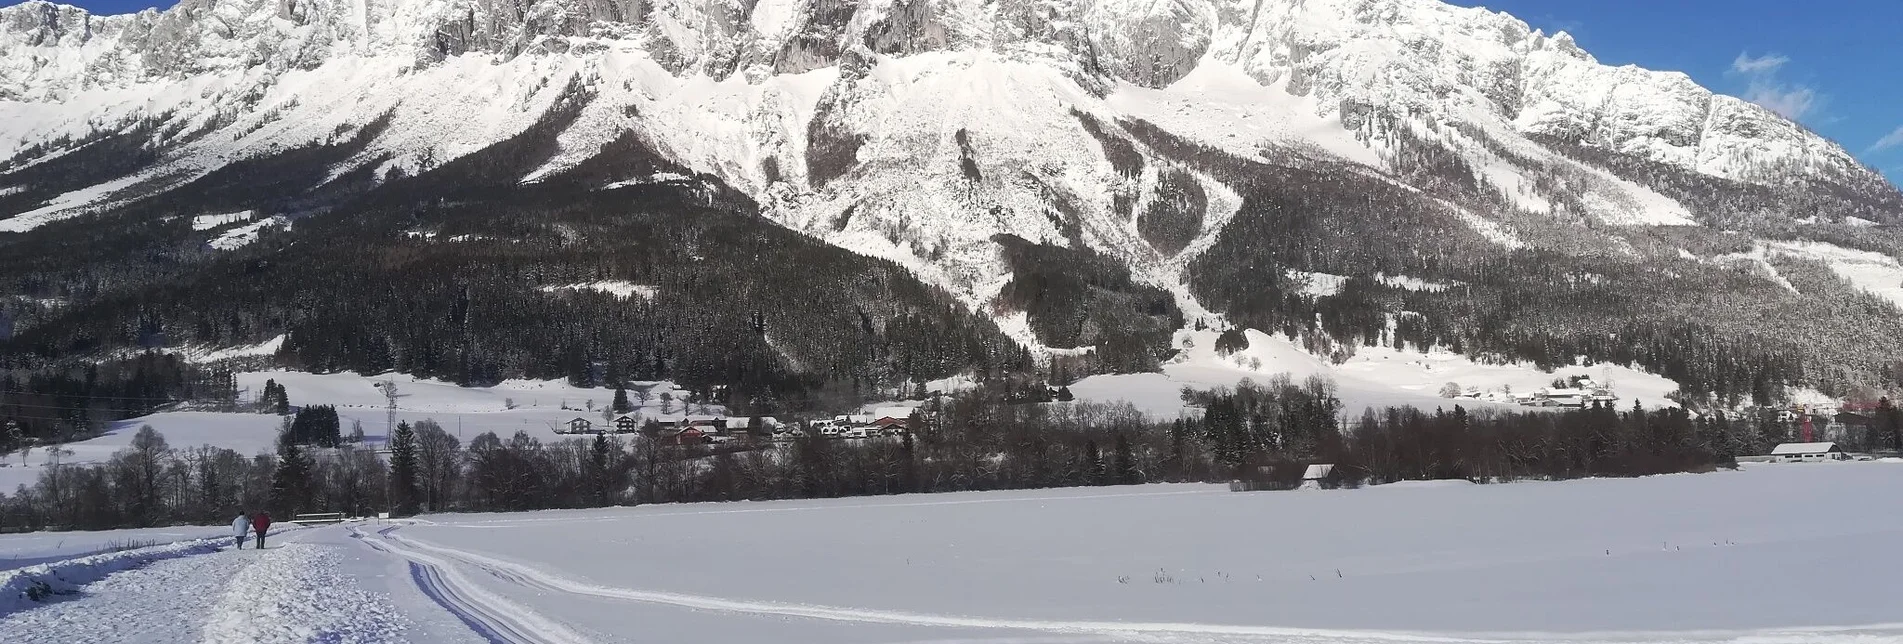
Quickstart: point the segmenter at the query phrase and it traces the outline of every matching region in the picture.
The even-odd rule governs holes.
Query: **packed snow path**
[[[405,621],[386,598],[366,592],[337,570],[335,545],[305,543],[310,533],[298,531],[268,542],[265,550],[222,548],[209,552],[168,559],[110,575],[77,591],[0,618],[0,640],[8,643],[133,642],[284,643],[321,642],[343,644],[402,640]]]
[[[197,641],[203,623],[182,616],[208,616],[224,598],[226,586],[253,558],[219,552],[210,554],[162,560],[141,568],[117,573],[84,587],[79,595],[57,597],[45,605],[17,612],[0,619],[0,640],[15,643],[46,642],[128,642]],[[278,554],[267,549],[265,556]]]

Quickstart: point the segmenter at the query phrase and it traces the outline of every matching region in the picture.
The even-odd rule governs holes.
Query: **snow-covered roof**
[[[1326,477],[1330,475],[1335,465],[1331,464],[1310,464],[1307,467],[1302,480],[1318,480]]]
[[[1825,453],[1839,451],[1834,442],[1813,442],[1811,443],[1785,443],[1777,445],[1772,451],[1771,455],[1791,455]]]
[[[888,417],[902,420],[910,417],[914,412],[915,408],[907,406],[890,406],[877,408],[871,415],[875,419]]]

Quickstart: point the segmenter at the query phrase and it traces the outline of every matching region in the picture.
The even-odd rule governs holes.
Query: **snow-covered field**
[[[1176,418],[1184,409],[1180,394],[1182,388],[1232,387],[1245,378],[1262,384],[1279,374],[1287,374],[1297,382],[1314,374],[1334,380],[1345,409],[1356,415],[1364,408],[1409,405],[1425,409],[1456,406],[1522,409],[1527,408],[1472,399],[1446,399],[1437,394],[1448,381],[1485,392],[1533,392],[1560,377],[1585,376],[1610,385],[1623,406],[1637,400],[1647,407],[1676,406],[1665,397],[1679,388],[1672,380],[1626,367],[1604,365],[1564,367],[1548,373],[1527,365],[1483,365],[1457,353],[1400,351],[1385,347],[1357,347],[1355,356],[1338,365],[1304,351],[1284,337],[1247,330],[1248,348],[1223,357],[1213,349],[1218,335],[1215,331],[1180,331],[1175,342],[1182,351],[1177,359],[1164,365],[1162,373],[1103,375],[1087,377],[1069,388],[1078,399],[1102,402],[1126,401],[1156,418]]]
[[[380,445],[388,436],[388,401],[379,385],[386,380],[396,384],[399,423],[433,419],[465,443],[482,432],[493,432],[505,438],[520,430],[546,441],[558,440],[554,429],[579,416],[602,424],[602,409],[613,402],[612,388],[576,388],[559,381],[508,381],[494,387],[473,388],[397,374],[372,378],[350,373],[322,374],[276,371],[238,374],[239,385],[247,401],[256,398],[268,379],[284,385],[293,406],[324,404],[336,406],[345,434],[350,434],[353,422],[361,422],[370,445]],[[141,426],[152,425],[174,449],[208,445],[229,448],[247,456],[272,451],[282,417],[268,414],[199,412],[166,412],[114,423],[102,437],[64,445],[63,463],[100,463],[127,446]],[[17,452],[0,461],[0,490],[11,494],[19,484],[33,485],[48,462],[47,449],[37,448],[23,460]],[[644,404],[631,387],[630,400],[642,417],[663,415],[663,393],[674,399],[666,404],[667,413],[682,414],[687,394],[664,382],[639,382],[634,387],[649,389],[649,398]]]
[[[27,629],[56,623],[89,641],[219,641],[268,623],[260,641],[600,642],[1888,642],[1903,636],[1893,600],[1903,592],[1903,561],[1891,555],[1903,532],[1903,497],[1869,492],[1903,487],[1903,465],[1888,463],[1754,465],[1742,471],[1629,479],[1493,485],[1403,484],[1359,490],[1231,493],[1219,486],[1171,485],[424,517],[413,522],[317,527],[292,533],[278,550],[197,554],[113,575],[65,601],[0,616],[0,641],[64,641]],[[307,594],[309,606],[361,603],[343,619],[292,601]],[[148,618],[170,624],[144,640],[122,635]],[[195,592],[137,594],[154,582]],[[121,637],[99,636],[106,621]]]

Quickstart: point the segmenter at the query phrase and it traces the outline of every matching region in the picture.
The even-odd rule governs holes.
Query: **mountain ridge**
[[[1172,351],[1155,322],[1278,329],[1322,356],[1373,342],[1455,348],[1515,361],[1616,360],[1668,371],[1662,337],[1749,348],[1748,367],[1705,365],[1678,377],[1734,392],[1756,380],[1852,387],[1892,378],[1878,339],[1896,324],[1841,330],[1798,315],[1809,297],[1860,309],[1887,292],[1879,276],[1903,268],[1903,194],[1836,144],[1760,107],[1701,88],[1682,73],[1603,66],[1563,33],[1548,36],[1505,14],[1420,0],[1073,2],[1053,0],[763,0],[759,2],[189,0],[169,10],[103,18],[37,0],[0,11],[0,110],[0,245],[119,233],[79,229],[93,218],[135,219],[172,245],[196,240],[164,222],[197,215],[187,192],[262,168],[301,164],[277,197],[223,197],[218,213],[248,208],[293,219],[363,212],[358,193],[427,205],[468,189],[515,190],[552,182],[592,191],[691,176],[704,194],[743,193],[762,219],[847,250],[896,263],[1046,356],[1104,351],[1095,369],[1148,370]],[[1625,289],[1663,291],[1660,310],[1603,306],[1605,318],[1566,320],[1555,302],[1599,302]],[[21,294],[119,260],[38,257],[55,272],[9,273]],[[52,315],[16,301],[7,312],[29,329]],[[1082,279],[1051,281],[1050,264],[1084,266]],[[1303,275],[1345,280],[1349,287],[1319,292]],[[1738,310],[1715,322],[1697,317],[1714,305]],[[1463,284],[1429,293],[1407,284]]]

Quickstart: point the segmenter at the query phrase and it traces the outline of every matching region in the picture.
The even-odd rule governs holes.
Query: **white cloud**
[[[1767,54],[1754,58],[1742,51],[1733,62],[1731,68],[1731,72],[1746,74],[1772,74],[1789,61],[1788,57],[1778,54]]]
[[[1763,81],[1753,80],[1744,98],[1789,119],[1799,120],[1818,106],[1819,98],[1813,89],[1802,86],[1788,86],[1772,81]]]
[[[1887,135],[1879,139],[1869,150],[1873,152],[1890,149],[1890,148],[1903,147],[1903,125],[1899,127]]]
[[[1824,97],[1808,86],[1787,84],[1777,78],[1778,73],[1790,59],[1785,55],[1769,53],[1754,57],[1742,51],[1732,62],[1729,73],[1748,77],[1748,86],[1742,98],[1789,119],[1800,120],[1820,107],[1824,101]]]

